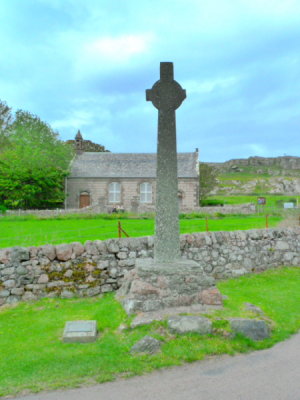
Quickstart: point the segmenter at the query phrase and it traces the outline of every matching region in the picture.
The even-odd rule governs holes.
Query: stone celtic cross
[[[156,262],[170,263],[179,258],[180,254],[179,221],[178,216],[179,212],[178,201],[177,149],[176,146],[176,126],[175,111],[181,104],[186,97],[186,91],[174,80],[173,67],[173,63],[169,62],[160,62],[160,80],[155,83],[151,89],[146,90],[146,100],[151,102],[159,110],[158,121],[157,169],[156,192],[156,220],[154,254],[154,258]]]

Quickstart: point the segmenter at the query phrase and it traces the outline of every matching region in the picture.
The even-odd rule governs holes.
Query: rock
[[[64,273],[64,277],[69,278],[71,278],[73,274],[73,270],[69,269]]]
[[[103,270],[103,269],[107,269],[109,266],[109,261],[107,260],[100,260],[97,264],[97,268]]]
[[[112,286],[109,284],[105,284],[101,286],[101,292],[104,293],[108,292],[112,292],[113,290]]]
[[[9,289],[14,288],[16,283],[15,280],[11,279],[7,280],[3,282],[3,286],[7,289]]]
[[[86,241],[84,246],[87,253],[87,254],[92,255],[99,255],[99,250],[97,246],[94,242],[87,240],[89,241]]]
[[[270,337],[270,331],[268,326],[265,321],[261,320],[253,319],[233,318],[229,320],[231,328],[235,333],[239,333],[253,340],[258,341]]]
[[[118,269],[116,268],[112,268],[109,270],[109,274],[112,278],[116,278],[118,275]]]
[[[75,254],[76,258],[77,257],[83,254],[85,250],[84,246],[79,242],[74,242],[71,244],[72,246],[73,253]]]
[[[97,247],[98,250],[100,254],[106,253],[107,249],[106,244],[104,241],[100,240],[95,240],[94,242]]]
[[[15,304],[19,302],[19,298],[16,296],[9,296],[6,301],[7,304]]]
[[[8,297],[10,295],[10,291],[5,289],[1,289],[3,290],[0,290],[0,298]]]
[[[121,251],[117,253],[117,258],[119,259],[123,259],[123,260],[127,258],[127,253],[123,251]]]
[[[55,247],[53,245],[47,244],[49,245],[44,245],[39,248],[40,253],[44,256],[46,257],[51,261],[53,261],[56,257]]]
[[[101,288],[99,287],[93,287],[88,289],[87,288],[86,294],[88,297],[92,297],[97,295],[101,293]]]
[[[30,256],[30,253],[28,248],[22,247],[12,247],[10,257],[12,264],[18,264],[22,261],[26,261],[29,260]]]
[[[84,280],[88,283],[92,283],[96,281],[96,277],[95,279],[94,277],[90,275]]]
[[[10,249],[1,249],[0,252],[0,263],[2,263],[7,264],[9,260]]]
[[[278,241],[275,246],[275,249],[278,250],[289,250],[290,248],[288,243],[283,241]]]
[[[171,332],[174,333],[182,334],[194,332],[203,335],[212,333],[212,322],[208,318],[197,316],[173,316],[168,321],[168,326]]]
[[[24,275],[28,273],[28,270],[23,266],[21,265],[16,268],[16,273],[19,275]]]
[[[222,296],[220,292],[217,288],[210,288],[202,291],[201,295],[201,299],[203,303],[203,304],[210,305],[221,305],[223,304],[223,300]]]
[[[56,255],[57,259],[63,261],[67,261],[71,259],[72,253],[72,245],[66,244],[62,244],[60,245],[56,245],[55,247],[56,251]]]
[[[22,300],[25,301],[33,301],[37,299],[37,295],[36,297],[32,292],[28,291],[26,291],[22,297]]]
[[[131,267],[135,266],[135,260],[133,257],[132,259],[128,259],[122,260],[119,261],[118,264],[120,267]]]
[[[24,288],[13,288],[12,290],[11,288],[11,293],[12,295],[21,296],[24,294]]]
[[[148,282],[136,279],[136,280],[133,281],[131,285],[131,291],[134,295],[137,294],[142,295],[157,294],[158,296],[159,292],[159,289],[153,286]]]
[[[61,293],[61,296],[59,297],[64,298],[72,298],[74,297],[74,293],[71,291],[65,289],[65,291],[64,289]]]
[[[48,283],[49,279],[48,275],[46,274],[42,274],[39,278],[37,282],[39,284],[43,284]]]
[[[254,312],[254,313],[259,315],[263,315],[264,313],[261,309],[261,308],[250,303],[243,303],[245,304],[245,308],[246,310]]]
[[[35,258],[37,256],[39,248],[34,246],[31,246],[30,248],[29,246],[30,258]]]
[[[144,337],[139,341],[132,347],[130,352],[133,353],[142,353],[153,354],[159,352],[161,347],[161,342],[158,340],[148,335]]]
[[[107,246],[108,251],[112,253],[118,253],[119,251],[119,247],[117,243],[113,240],[109,240],[111,241],[108,241]]]
[[[14,267],[8,267],[10,268],[6,268],[2,269],[1,273],[3,276],[6,275],[10,275],[14,273],[15,269]]]

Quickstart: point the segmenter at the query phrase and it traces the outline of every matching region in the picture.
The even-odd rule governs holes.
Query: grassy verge
[[[75,218],[65,219],[20,219],[0,218],[0,248],[15,246],[36,246],[44,244],[52,244],[67,243],[78,241],[83,243],[87,240],[94,240],[98,239],[102,240],[118,237],[118,227],[116,219],[103,219],[97,218],[79,219]],[[265,218],[262,216],[249,216],[242,215],[238,216],[228,216],[219,218],[213,217],[209,217],[208,226],[211,231],[256,229],[265,228]],[[154,219],[123,219],[121,222],[124,230],[132,237],[153,235],[154,231]],[[181,233],[188,233],[205,231],[206,225],[205,219],[180,219],[180,229]],[[273,216],[269,218],[269,227],[274,227],[282,218],[278,216]]]
[[[254,194],[252,195],[247,195],[219,196],[215,195],[211,197],[212,199],[220,201],[228,205],[242,204],[249,203],[253,203],[257,204],[257,198],[260,197],[265,197],[266,199],[266,206],[272,207],[276,207],[277,201],[284,201],[288,202],[291,199],[298,199],[299,204],[300,202],[300,196],[271,195],[269,194]]]
[[[203,359],[208,355],[243,352],[269,347],[300,329],[299,305],[300,301],[300,268],[283,268],[223,282],[218,285],[222,293],[228,296],[223,309],[210,316],[216,328],[227,326],[221,318],[241,316],[254,317],[253,313],[244,310],[244,302],[249,302],[261,307],[267,318],[271,319],[273,328],[272,337],[261,342],[254,342],[241,336],[233,338],[221,334],[221,329],[214,335],[199,336],[195,334],[179,336],[168,333],[165,321],[133,329],[119,330],[120,324],[127,324],[128,320],[123,310],[111,294],[102,298],[64,300],[60,299],[44,299],[32,304],[25,303],[0,310],[0,396],[11,395],[25,391],[36,391],[68,387],[107,381],[120,377],[126,377],[144,373],[155,369]],[[61,337],[64,325],[67,320],[94,319],[98,321],[100,336],[96,343],[82,344],[62,344]],[[130,348],[147,333],[163,341],[162,353],[154,355],[130,355]]]

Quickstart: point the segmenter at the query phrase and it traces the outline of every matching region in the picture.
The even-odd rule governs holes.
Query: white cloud
[[[74,110],[65,116],[64,118],[57,120],[51,122],[51,126],[55,129],[70,128],[74,128],[74,130],[81,129],[87,126],[92,125],[93,125],[93,112],[84,110]]]
[[[92,40],[85,45],[82,50],[83,52],[83,56],[88,58],[90,60],[107,60],[116,62],[120,62],[127,61],[135,55],[143,53],[147,51],[151,42],[153,38],[152,35],[142,34],[140,35],[124,35],[116,37],[103,37]]]
[[[92,76],[95,74],[104,73],[122,67],[132,66],[137,60],[141,60],[144,55],[149,52],[154,39],[154,35],[145,33],[139,34],[126,34],[118,36],[108,36],[94,37],[88,36],[76,38],[76,44],[78,45],[73,47],[71,55],[73,59],[73,66],[75,79],[82,79],[83,76]],[[73,40],[69,36],[68,42]]]
[[[193,93],[208,93],[213,91],[217,89],[226,89],[230,87],[235,85],[239,80],[239,78],[234,76],[226,78],[220,78],[209,80],[188,80],[182,83],[182,85],[190,94]]]

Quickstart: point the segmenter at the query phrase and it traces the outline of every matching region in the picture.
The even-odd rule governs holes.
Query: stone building
[[[81,208],[89,206],[98,207],[100,212],[109,212],[116,208],[122,207],[127,211],[138,212],[153,211],[155,206],[156,184],[156,154],[142,153],[133,153],[85,152],[79,151],[72,163],[70,176],[66,179],[66,189],[67,195],[66,208]],[[182,211],[192,210],[199,205],[199,186],[198,149],[192,153],[178,153],[178,200]]]

